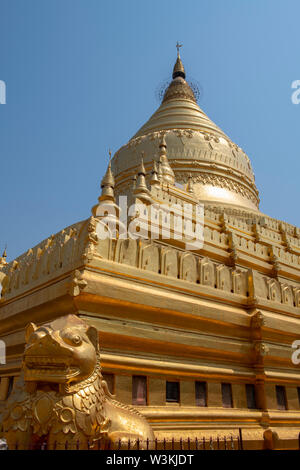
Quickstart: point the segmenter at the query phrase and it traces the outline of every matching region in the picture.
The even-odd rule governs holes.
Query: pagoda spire
[[[155,160],[153,160],[153,166],[151,174],[151,178],[150,182],[151,186],[156,185],[156,186],[160,185],[160,181],[158,177],[158,171],[157,164]]]

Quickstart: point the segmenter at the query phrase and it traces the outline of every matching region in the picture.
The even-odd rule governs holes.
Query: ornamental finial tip
[[[184,45],[180,44],[179,44],[178,40],[176,44],[177,52],[177,56],[180,57],[180,48]]]

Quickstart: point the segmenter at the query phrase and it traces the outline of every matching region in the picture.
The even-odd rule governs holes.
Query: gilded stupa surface
[[[157,155],[158,141],[164,134],[168,150],[168,159],[175,173],[177,183],[186,184],[190,174],[193,180],[195,193],[200,201],[219,204],[228,204],[252,210],[258,211],[259,198],[250,161],[248,157],[240,147],[231,141],[217,125],[201,110],[196,101],[193,91],[185,79],[186,75],[179,53],[172,75],[172,80],[165,93],[160,107],[131,139],[127,144],[117,151],[113,159],[113,168],[116,179],[116,189],[121,192],[129,183],[139,164],[141,152],[145,154],[144,160],[146,168],[150,170],[153,158]]]

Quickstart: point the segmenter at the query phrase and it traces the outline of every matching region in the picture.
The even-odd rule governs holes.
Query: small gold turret
[[[186,189],[187,192],[193,194],[194,192],[194,188],[192,176],[193,175],[189,174]]]
[[[99,199],[99,202],[105,200],[115,200],[114,197],[114,190],[115,182],[111,169],[111,159],[110,158],[108,166],[108,167],[106,172],[101,182],[101,191],[102,189],[101,195]],[[110,157],[111,158],[111,151],[109,151],[109,153]]]
[[[183,46],[177,43],[176,48],[177,46],[177,59],[173,69],[172,78],[173,79],[167,89],[164,95],[163,99],[163,103],[173,99],[187,99],[192,101],[196,103],[196,98],[193,91],[185,79],[186,77],[185,71],[179,52],[179,48]]]
[[[160,158],[159,160],[161,168],[162,175],[162,179],[164,183],[168,183],[172,185],[174,185],[175,181],[175,176],[173,171],[169,163],[167,156],[167,147],[165,137],[163,134],[159,147],[160,149]]]

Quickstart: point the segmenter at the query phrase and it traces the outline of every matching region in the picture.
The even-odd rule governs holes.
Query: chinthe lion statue
[[[67,315],[39,328],[30,323],[26,329],[26,344],[20,378],[8,400],[2,421],[3,430],[9,449],[36,449],[44,445],[49,449],[126,448],[129,438],[132,446],[139,442],[141,449],[145,449],[154,439],[152,429],[143,416],[133,408],[115,401],[101,375],[99,342],[97,329],[89,326],[75,315]]]

